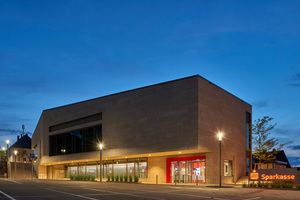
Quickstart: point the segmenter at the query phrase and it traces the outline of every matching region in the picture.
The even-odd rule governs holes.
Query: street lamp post
[[[11,141],[7,140],[5,141],[7,145],[7,150],[8,148],[8,146],[10,142]]]
[[[7,153],[6,154],[7,160],[8,162],[9,154],[8,156],[9,151],[8,150],[8,146],[10,142],[9,140],[4,141],[6,142],[7,146]]]
[[[100,152],[100,182],[102,182],[102,156],[103,144],[101,143],[99,144]]]
[[[16,160],[17,150],[14,151],[15,157],[15,180],[17,176],[16,173]]]
[[[8,167],[9,155],[9,151],[8,146],[10,142],[8,139],[5,141],[7,145],[6,154],[6,166],[7,164],[6,169],[6,175],[8,179]]]
[[[222,137],[222,133],[220,133],[218,134],[219,140],[219,187],[221,187],[221,145]]]

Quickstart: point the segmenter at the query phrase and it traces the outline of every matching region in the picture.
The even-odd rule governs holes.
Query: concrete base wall
[[[45,166],[39,165],[38,168],[38,178],[41,179],[47,179],[47,166]]]
[[[158,183],[166,183],[166,157],[149,157],[148,160],[148,178],[146,179],[140,179],[142,183],[144,180],[145,182],[156,183],[156,174],[158,177]]]
[[[63,165],[59,165],[43,166],[41,165],[37,168],[39,168],[39,173],[38,175],[39,179],[64,179],[65,177],[65,166]]]
[[[5,161],[0,161],[0,178],[6,178],[7,174],[7,162]]]
[[[37,178],[35,170],[33,170],[33,175],[32,172],[32,164],[30,163],[19,163],[9,162],[8,164],[8,168],[9,178],[16,179],[26,179]]]
[[[65,170],[64,166],[65,167],[64,165],[54,165],[52,171],[53,169],[53,179],[61,179],[65,178],[65,173],[64,168]]]

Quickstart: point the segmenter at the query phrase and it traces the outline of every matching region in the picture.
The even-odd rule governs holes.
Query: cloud
[[[296,74],[293,78],[294,81],[299,81],[300,79],[300,72]]]
[[[43,92],[45,89],[45,87],[46,81],[44,77],[38,77],[29,79],[23,78],[19,78],[17,79],[2,77],[0,83],[0,90],[4,92],[9,94],[13,93],[14,94],[18,94],[19,96],[32,94],[33,93]]]
[[[273,132],[275,137],[278,137],[282,139],[285,139],[284,143],[285,142],[287,144],[286,142],[292,143],[290,142],[295,142],[295,140],[291,140],[291,138],[300,138],[299,135],[300,137],[300,131],[297,129],[300,127],[296,126],[295,128],[293,127],[284,127],[280,126],[282,127],[275,127]],[[288,136],[290,137],[287,137]]]
[[[23,131],[16,130],[12,129],[0,129],[0,132],[4,132],[9,134],[10,135],[14,135],[19,133],[23,133]]]
[[[263,108],[268,106],[268,102],[266,101],[256,101],[258,102],[254,102],[253,105],[255,107],[259,108]]]
[[[293,143],[293,141],[289,141],[285,142],[285,145],[288,145]]]
[[[287,147],[290,148],[294,150],[300,150],[300,145],[294,145]]]
[[[294,165],[296,166],[291,166],[294,167],[300,167],[300,165]]]
[[[0,129],[0,133],[2,134],[3,132],[7,134],[5,135],[16,135],[24,133],[23,132],[23,131],[11,129]],[[25,133],[27,133],[29,136],[33,134],[31,132],[27,132],[25,130]]]
[[[288,84],[293,87],[300,88],[300,83],[296,83],[292,84]]]
[[[299,72],[295,74],[290,80],[289,86],[293,87],[298,88],[300,89],[300,72]]]

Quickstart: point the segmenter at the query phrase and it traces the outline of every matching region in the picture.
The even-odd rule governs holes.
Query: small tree
[[[4,150],[0,150],[0,157],[6,157],[6,151]]]
[[[273,161],[275,159],[274,154],[274,153],[276,153],[271,151],[275,148],[274,147],[279,145],[279,148],[275,149],[278,151],[281,150],[284,145],[285,144],[280,144],[278,143],[278,139],[272,138],[268,138],[271,133],[270,131],[274,129],[274,127],[278,124],[270,124],[268,123],[274,119],[268,116],[264,116],[262,119],[258,118],[259,119],[255,120],[253,125],[252,126],[252,131],[254,148],[253,149],[253,154],[255,158],[259,159],[259,165],[261,165],[261,162],[269,163]]]

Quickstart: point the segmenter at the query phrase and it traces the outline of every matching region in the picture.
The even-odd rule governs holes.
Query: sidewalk
[[[190,186],[199,187],[214,187],[218,188],[220,186],[217,184],[211,184],[199,183],[197,186],[196,183],[175,183],[177,184],[173,183],[159,183],[157,185],[175,186],[185,187],[187,186],[192,187]],[[236,184],[232,183],[234,184],[222,184],[221,188],[222,187],[227,188],[239,187],[243,187],[242,186],[241,184]],[[143,184],[147,184],[156,185],[156,183],[150,182],[140,182]]]

